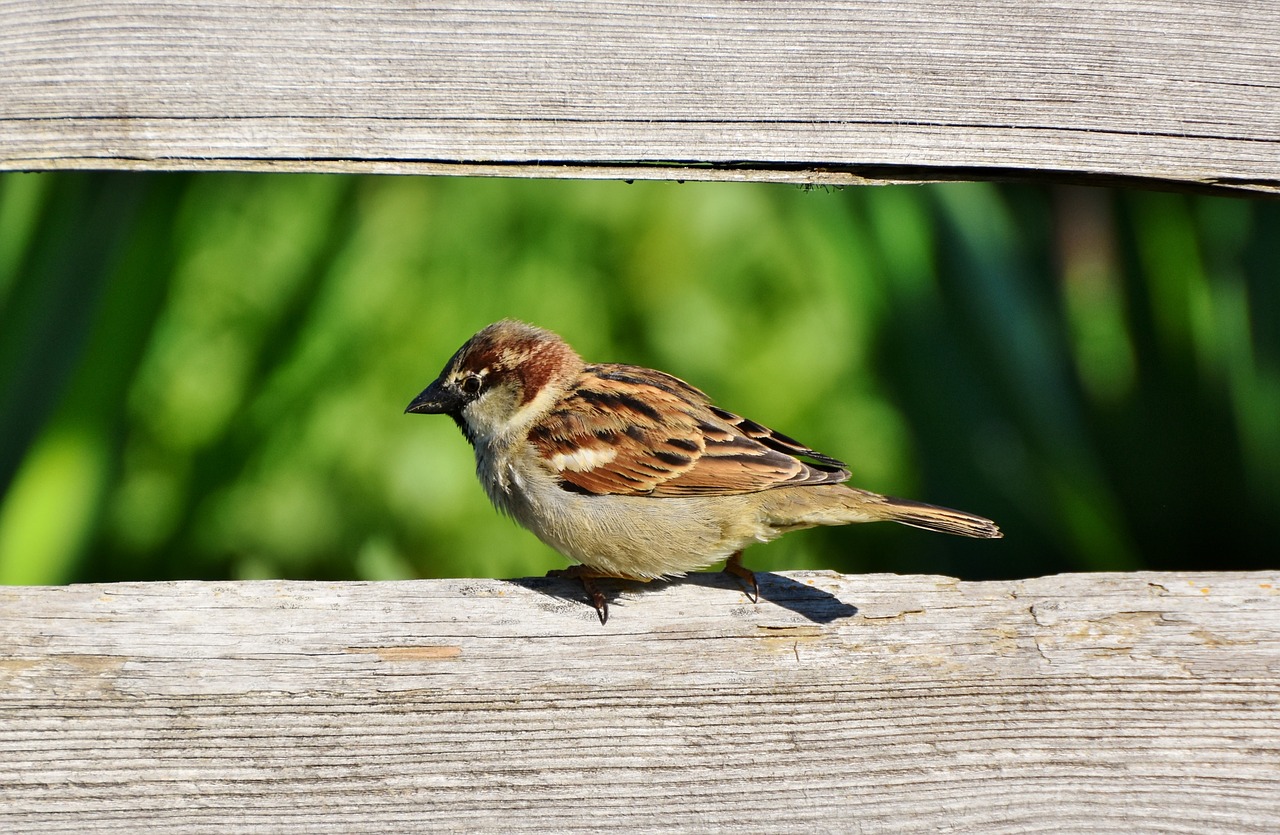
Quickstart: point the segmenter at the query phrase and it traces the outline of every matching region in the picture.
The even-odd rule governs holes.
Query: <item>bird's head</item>
[[[526,427],[550,408],[580,374],[584,364],[572,348],[553,332],[513,320],[504,320],[488,326],[471,337],[450,359],[438,377],[408,405],[406,413],[450,415],[473,444],[513,434]]]

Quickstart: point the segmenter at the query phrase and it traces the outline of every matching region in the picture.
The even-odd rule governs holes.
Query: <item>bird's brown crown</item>
[[[520,406],[530,401],[550,382],[559,378],[577,376],[583,365],[582,360],[564,340],[553,332],[508,318],[488,326],[477,333],[458,351],[450,365],[460,372],[490,375],[495,379],[517,377],[521,390]]]

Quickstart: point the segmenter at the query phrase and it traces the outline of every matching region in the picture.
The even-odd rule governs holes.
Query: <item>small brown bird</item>
[[[726,560],[725,571],[745,580],[759,599],[755,574],[741,564],[741,551],[751,543],[771,541],[786,532],[817,526],[887,521],[968,537],[997,538],[1003,535],[992,521],[966,512],[881,495],[842,484],[851,476],[845,464],[766,427],[715,406],[703,392],[666,373],[627,364],[587,364],[556,333],[505,319],[480,330],[455,353],[438,377],[408,405],[406,412],[450,415],[475,449],[478,477],[494,505],[572,561],[575,566],[551,574],[579,579],[604,624],[608,615],[607,601],[592,580],[607,577],[644,581],[683,574]]]

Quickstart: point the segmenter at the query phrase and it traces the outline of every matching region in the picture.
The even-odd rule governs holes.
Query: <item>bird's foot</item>
[[[608,603],[606,598],[594,582],[595,579],[609,576],[594,571],[579,563],[566,569],[554,569],[547,572],[547,577],[552,577],[578,580],[587,596],[597,613],[601,624],[606,624],[608,617]]]
[[[759,603],[759,586],[754,572],[741,564],[742,552],[740,551],[731,556],[726,562],[723,572],[736,577],[744,582],[744,589],[753,603]]]

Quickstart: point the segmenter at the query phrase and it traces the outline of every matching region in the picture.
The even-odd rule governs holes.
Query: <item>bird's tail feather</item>
[[[1000,538],[1004,535],[993,521],[973,514],[953,509],[884,495],[877,509],[882,519],[932,531],[977,538]]]
[[[996,524],[989,519],[954,509],[887,496],[841,484],[779,489],[765,492],[769,502],[764,507],[768,521],[779,532],[819,526],[884,521],[891,521],[932,531],[977,538],[999,538],[1003,535]]]

